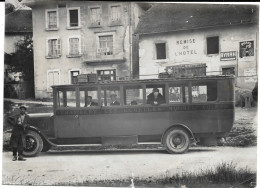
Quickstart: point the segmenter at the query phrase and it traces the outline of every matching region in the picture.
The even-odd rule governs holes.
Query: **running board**
[[[77,147],[84,146],[82,147],[87,146],[102,146],[102,144],[75,144],[73,145],[56,145],[56,147]]]
[[[157,144],[161,145],[161,142],[138,142],[138,145],[159,145]]]

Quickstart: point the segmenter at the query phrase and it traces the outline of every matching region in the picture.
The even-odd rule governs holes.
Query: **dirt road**
[[[180,173],[183,171],[199,171],[200,169],[213,167],[223,162],[232,162],[237,163],[237,168],[246,167],[255,172],[256,170],[256,147],[239,148],[231,147],[202,147],[200,148],[191,148],[188,153],[180,155],[171,155],[162,150],[147,151],[145,150],[130,150],[122,151],[118,150],[110,151],[52,151],[40,154],[38,157],[28,158],[26,162],[16,161],[11,161],[11,152],[3,152],[3,184],[21,184],[44,185],[51,185],[61,183],[70,183],[88,181],[108,180],[129,179],[129,185],[132,174],[136,177],[142,178],[165,177],[166,173],[170,176],[173,174]]]

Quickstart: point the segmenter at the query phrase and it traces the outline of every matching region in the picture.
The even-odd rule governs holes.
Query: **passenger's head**
[[[91,96],[87,96],[87,103],[90,103],[92,101],[92,97]]]
[[[154,88],[153,91],[155,97],[157,97],[159,93],[159,89],[158,88]]]
[[[115,101],[117,97],[117,95],[115,94],[111,94],[110,96],[112,101]]]

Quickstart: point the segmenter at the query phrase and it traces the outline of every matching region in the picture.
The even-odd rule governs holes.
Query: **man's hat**
[[[159,92],[159,89],[158,88],[154,88],[153,91],[154,92]]]
[[[115,97],[118,96],[114,93],[110,95],[110,97],[115,96]]]
[[[23,109],[22,108],[26,110],[27,109],[25,105],[21,105],[19,108],[19,109]]]

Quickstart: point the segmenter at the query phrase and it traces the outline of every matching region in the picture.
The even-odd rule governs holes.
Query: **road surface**
[[[243,168],[248,167],[251,171],[256,172],[257,168],[256,163],[256,147],[239,148],[231,147],[202,147],[198,148],[191,148],[188,153],[179,155],[171,155],[163,150],[128,150],[98,151],[51,151],[46,153],[42,153],[37,157],[31,158],[27,158],[27,161],[12,161],[12,152],[3,152],[3,171],[2,184],[11,184],[52,185],[60,183],[73,183],[86,181],[129,179],[129,185],[132,172],[135,177],[144,178],[161,178],[168,174],[168,176],[185,171],[192,172],[207,168],[211,168],[224,162],[231,162],[236,163],[238,168]]]

